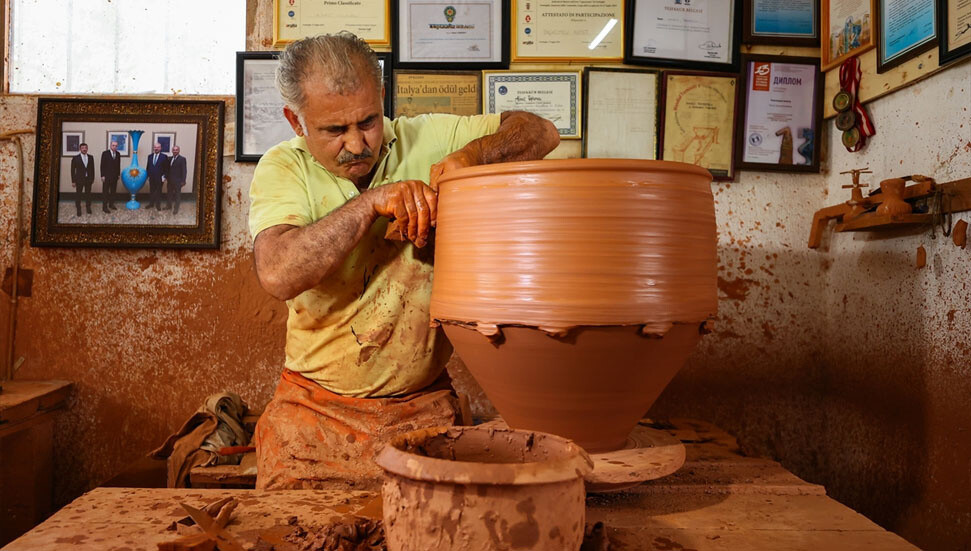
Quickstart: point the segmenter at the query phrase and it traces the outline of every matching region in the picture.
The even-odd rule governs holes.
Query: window
[[[11,0],[9,70],[10,93],[75,94],[198,94],[231,95],[235,93],[235,51],[245,49],[246,2],[239,0],[168,0],[164,1],[130,0]]]

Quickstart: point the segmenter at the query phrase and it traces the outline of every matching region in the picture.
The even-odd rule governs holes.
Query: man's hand
[[[371,196],[374,211],[380,216],[385,216],[394,219],[399,232],[407,231],[407,238],[419,247],[423,247],[427,242],[429,231],[434,224],[437,216],[437,192],[420,180],[405,180],[377,187],[365,192]]]
[[[452,170],[473,166],[480,164],[475,156],[465,148],[453,152],[431,167],[429,185],[434,191],[438,192],[438,182],[444,174]]]

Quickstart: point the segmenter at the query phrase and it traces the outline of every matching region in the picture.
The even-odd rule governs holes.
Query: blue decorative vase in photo
[[[138,130],[129,131],[131,136],[132,158],[132,163],[127,169],[123,170],[121,175],[124,185],[131,194],[131,200],[125,204],[129,210],[136,210],[140,207],[140,203],[136,199],[136,194],[143,186],[147,178],[147,171],[139,166],[137,155],[139,140],[144,131]]]

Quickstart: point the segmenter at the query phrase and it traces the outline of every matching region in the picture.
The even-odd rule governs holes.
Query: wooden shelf
[[[893,215],[879,215],[875,213],[866,213],[848,222],[837,224],[834,231],[838,232],[857,231],[871,231],[906,227],[916,225],[930,225],[933,221],[933,214],[910,214],[891,216]]]

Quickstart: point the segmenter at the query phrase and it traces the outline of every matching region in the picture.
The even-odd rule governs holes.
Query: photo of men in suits
[[[78,217],[82,216],[81,205],[82,198],[86,203],[86,210],[87,214],[91,214],[91,190],[95,175],[95,170],[92,156],[87,154],[88,148],[87,143],[81,143],[79,147],[80,153],[72,158],[71,165],[71,178],[72,186],[78,190],[75,196],[75,201]]]
[[[102,210],[106,213],[117,209],[113,203],[113,198],[117,190],[118,181],[120,176],[120,155],[118,152],[118,141],[111,141],[109,148],[102,153],[100,164],[100,169],[102,185]]]
[[[181,190],[186,182],[187,170],[185,157],[180,155],[180,147],[173,144],[172,149],[173,156],[169,159],[169,167],[167,179],[167,208],[170,203],[173,207],[173,214],[178,214],[181,198]]]
[[[161,152],[161,144],[155,143],[153,147],[153,152],[149,154],[146,163],[146,171],[148,175],[149,189],[149,202],[145,208],[149,209],[154,206],[157,210],[161,211],[161,204],[163,188],[163,183],[168,179],[169,159],[167,155]]]

